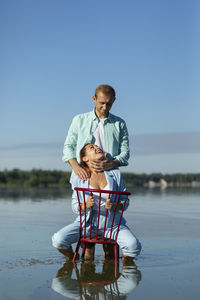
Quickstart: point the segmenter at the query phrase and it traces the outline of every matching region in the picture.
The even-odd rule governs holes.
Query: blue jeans
[[[78,242],[80,235],[80,223],[76,221],[71,224],[66,226],[57,232],[52,236],[52,242],[53,246],[59,249],[67,249],[74,243]],[[126,225],[121,225],[120,228],[117,239],[117,242],[121,249],[122,253],[123,254],[127,256],[134,257],[140,254],[141,248],[141,244],[139,241]],[[105,233],[105,237],[110,237],[110,231],[108,228]],[[114,238],[116,232],[117,231],[113,230],[112,236],[113,240]]]

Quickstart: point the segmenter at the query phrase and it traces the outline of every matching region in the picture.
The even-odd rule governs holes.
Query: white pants
[[[80,223],[76,221],[75,222],[71,224],[66,226],[53,235],[52,240],[52,242],[53,246],[59,249],[67,249],[74,243],[78,242],[80,235]],[[141,249],[141,245],[139,241],[126,225],[121,225],[120,228],[117,239],[117,242],[121,249],[122,253],[123,254],[127,256],[134,257],[138,255],[140,253]],[[110,237],[110,231],[106,229],[105,236],[106,237]],[[112,238],[114,239],[114,237],[116,232],[117,231],[113,230]]]

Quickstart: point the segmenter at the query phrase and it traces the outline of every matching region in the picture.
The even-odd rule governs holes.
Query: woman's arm
[[[114,177],[117,183],[118,189],[118,190],[122,192],[126,192],[127,190],[125,184],[123,180],[123,178],[119,169],[115,169],[117,170],[113,170],[113,172],[115,175]],[[121,195],[119,199],[120,208],[121,207],[122,207],[124,203],[124,202],[127,197],[126,195]],[[124,210],[126,210],[128,208],[129,204],[129,197],[126,202]]]
[[[83,211],[85,210],[84,203],[83,194],[79,192],[79,200],[78,202],[78,198],[77,191],[73,189],[76,187],[85,187],[87,186],[83,184],[82,179],[81,179],[76,175],[74,173],[70,179],[70,184],[71,182],[73,192],[72,197],[72,209],[74,213],[79,214],[80,210],[80,208],[79,201],[80,201],[81,207],[81,211]],[[86,204],[86,208],[89,208],[93,202],[92,198],[89,196],[87,199]],[[88,200],[88,204],[87,202]]]

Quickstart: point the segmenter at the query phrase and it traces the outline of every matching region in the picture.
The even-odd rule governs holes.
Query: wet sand
[[[92,266],[86,266],[81,261],[77,261],[77,270],[66,264],[64,258],[51,245],[51,237],[54,232],[73,220],[70,201],[65,199],[50,200],[38,199],[34,201],[27,199],[17,201],[0,199],[0,240],[1,244],[0,255],[0,299],[71,299],[80,296],[80,291],[89,297],[90,293],[96,293],[96,286],[83,288],[82,283],[92,278],[100,283],[97,288],[100,297],[105,294],[108,299],[111,295],[118,300],[118,292],[127,299],[195,299],[199,299],[200,241],[200,204],[198,194],[191,191],[187,193],[183,192],[179,193],[160,192],[136,193],[132,198],[132,202],[125,216],[130,227],[142,243],[143,248],[141,254],[135,261],[135,265],[123,269],[120,261],[118,279],[113,278],[112,263],[103,263],[101,248],[97,247],[95,262]]]

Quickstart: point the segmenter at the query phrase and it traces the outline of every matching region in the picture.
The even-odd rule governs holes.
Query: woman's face
[[[86,147],[86,154],[83,158],[83,161],[87,163],[87,162],[97,160],[102,160],[104,159],[104,155],[102,150],[101,149],[101,148],[96,145],[92,144],[88,144]]]

